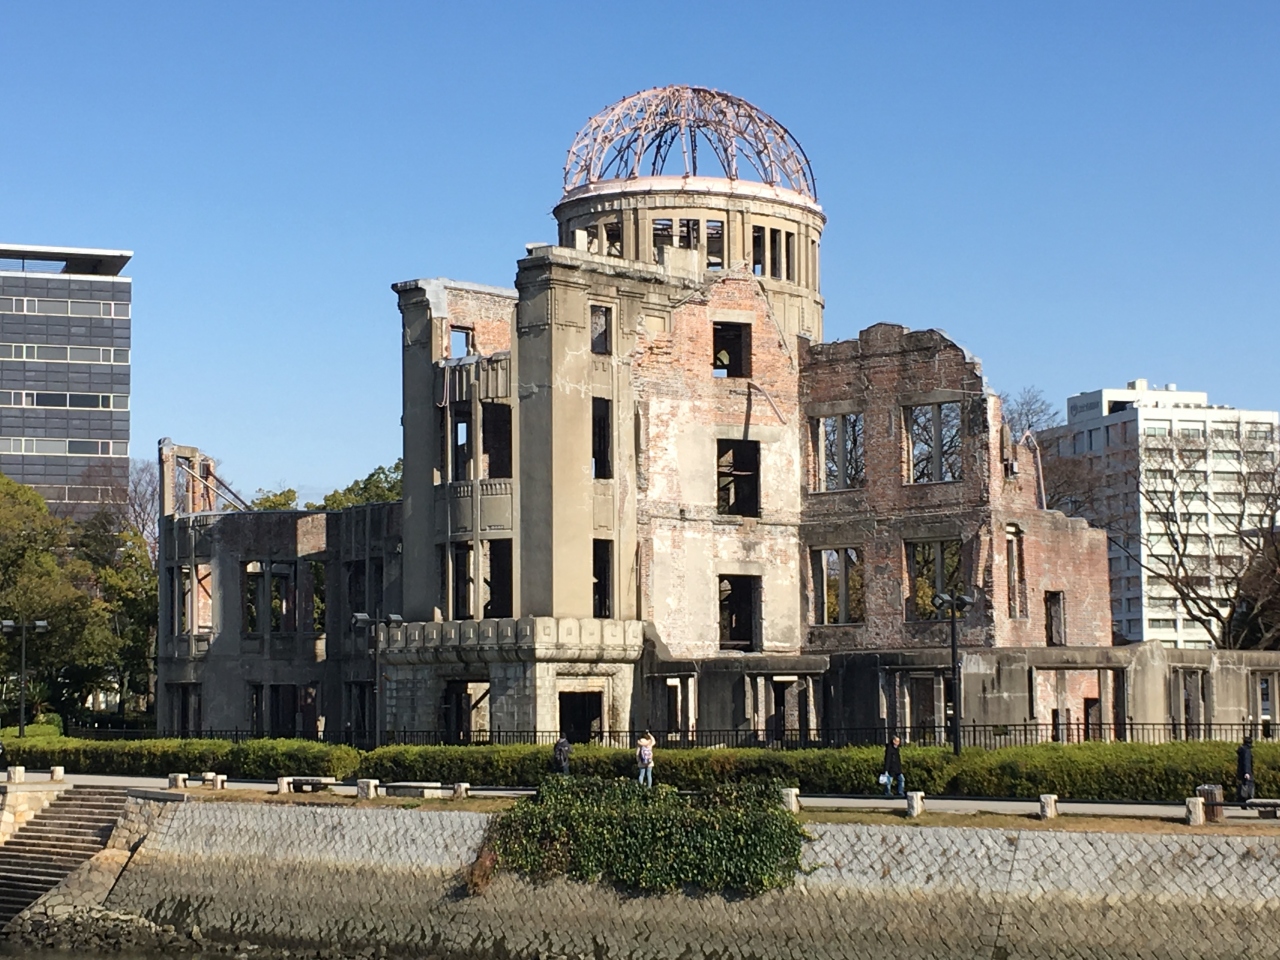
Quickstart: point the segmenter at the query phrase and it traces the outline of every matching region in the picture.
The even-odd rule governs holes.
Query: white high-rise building
[[[1167,579],[1151,571],[1168,569],[1165,558],[1175,555],[1191,562],[1182,576],[1196,578],[1196,586],[1212,591],[1217,573],[1236,560],[1231,543],[1240,544],[1241,524],[1268,474],[1274,475],[1280,414],[1275,411],[1256,411],[1209,404],[1206,392],[1178,390],[1176,384],[1153,386],[1143,379],[1130,381],[1125,389],[1103,389],[1077,394],[1067,400],[1067,426],[1043,432],[1038,440],[1045,452],[1090,459],[1089,468],[1071,481],[1087,489],[1079,511],[1110,530],[1109,556],[1113,634],[1118,642],[1157,640],[1176,648],[1212,646],[1212,636],[1189,616]],[[1167,545],[1174,536],[1182,541],[1176,549]]]

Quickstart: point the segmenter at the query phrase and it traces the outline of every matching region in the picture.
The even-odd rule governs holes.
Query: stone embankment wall
[[[1280,958],[1280,839],[1202,834],[1119,834],[814,824],[805,873],[793,888],[746,900],[707,896],[627,897],[605,888],[562,882],[539,885],[500,875],[484,894],[466,897],[461,874],[479,849],[489,820],[480,814],[220,803],[189,803],[164,807],[107,896],[94,907],[100,916],[141,918],[139,926],[220,939],[280,946],[385,947],[391,953],[446,957],[733,958],[967,959],[972,958]]]

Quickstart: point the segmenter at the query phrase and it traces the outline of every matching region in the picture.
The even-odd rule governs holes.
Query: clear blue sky
[[[551,239],[564,155],[576,131],[594,111],[636,90],[677,81],[713,86],[749,99],[786,124],[809,152],[829,222],[822,250],[827,339],[846,338],[878,320],[944,329],[976,353],[997,390],[1036,384],[1059,404],[1068,394],[1141,377],[1209,391],[1212,402],[1276,409],[1280,329],[1280,3],[659,3],[640,4],[524,3],[9,3],[0,12],[5,129],[0,157],[0,241],[135,249],[133,454],[150,458],[161,435],[211,451],[241,491],[293,485],[312,498],[399,456],[399,322],[391,282],[427,275],[509,285],[525,242]]]

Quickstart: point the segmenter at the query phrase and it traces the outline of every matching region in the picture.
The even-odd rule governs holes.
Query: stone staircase
[[[0,846],[0,929],[25,908],[57,884],[79,865],[103,849],[125,805],[127,789],[120,787],[78,785],[66,791]]]

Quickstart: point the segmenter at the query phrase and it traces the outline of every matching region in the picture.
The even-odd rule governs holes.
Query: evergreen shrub
[[[6,739],[4,758],[9,764],[42,770],[60,764],[70,773],[159,777],[174,773],[199,773],[212,770],[239,779],[272,779],[282,776],[331,776],[346,780],[354,774],[361,755],[352,747],[301,740],[257,740],[236,744],[223,740],[177,739],[95,740],[49,737],[30,737]]]
[[[495,821],[488,838],[500,868],[517,871],[538,880],[561,875],[580,881],[613,884],[635,892],[656,892],[686,889],[754,893],[791,884],[799,867],[805,832],[796,819],[781,806],[780,783],[727,784],[686,796],[667,784],[644,789],[631,780],[552,776],[543,782],[536,796],[522,799]]]

